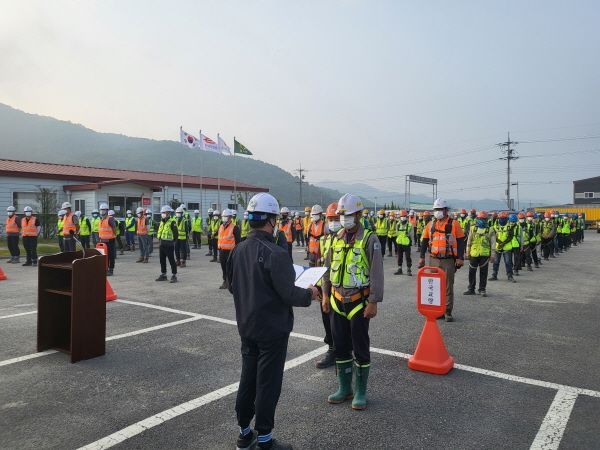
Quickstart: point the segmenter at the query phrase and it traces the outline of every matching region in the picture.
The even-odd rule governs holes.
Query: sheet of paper
[[[295,284],[297,287],[306,288],[310,285],[315,285],[322,277],[328,269],[327,267],[313,267],[305,270],[296,280]]]
[[[297,278],[308,268],[299,265],[293,264],[293,265],[295,272],[295,279],[299,279]]]

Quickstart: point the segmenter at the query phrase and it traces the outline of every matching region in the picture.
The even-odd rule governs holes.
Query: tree
[[[56,212],[58,208],[57,195],[57,191],[53,189],[37,186],[38,191],[36,194],[36,200],[39,206],[38,217],[41,223],[41,234],[43,238],[48,239],[53,235],[52,231],[56,229],[57,219]]]

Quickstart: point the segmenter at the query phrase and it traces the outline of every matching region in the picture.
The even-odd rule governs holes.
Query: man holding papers
[[[257,440],[259,449],[288,448],[280,444],[275,445],[272,436],[276,406],[280,395],[289,337],[293,327],[293,306],[309,306],[312,300],[318,300],[319,292],[313,285],[303,288],[295,286],[296,275],[288,251],[275,244],[273,236],[280,207],[274,197],[266,193],[261,193],[254,196],[248,204],[248,218],[251,229],[246,240],[235,246],[227,261],[227,275],[228,287],[234,298],[238,328],[241,339],[242,369],[236,404],[236,411],[240,433],[237,443],[237,449],[251,448]],[[256,432],[252,430],[251,421],[254,416]]]
[[[361,199],[351,194],[345,194],[338,202],[337,209],[343,229],[337,233],[333,241],[330,252],[325,257],[324,266],[330,267],[330,271],[323,277],[323,311],[332,309],[331,322],[339,386],[338,390],[327,398],[330,404],[341,403],[352,398],[352,410],[365,410],[367,405],[366,394],[368,377],[370,369],[370,355],[369,320],[377,315],[377,303],[382,301],[384,288],[384,276],[381,244],[376,234],[364,229],[360,222],[360,217],[363,206]],[[354,389],[352,385],[353,374],[355,378]]]

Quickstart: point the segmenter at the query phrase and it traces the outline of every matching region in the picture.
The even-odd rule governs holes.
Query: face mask
[[[380,218],[384,218],[384,215],[383,214],[379,214],[378,217]]]
[[[167,218],[167,213],[161,213],[161,217],[164,219]]]
[[[98,217],[98,213],[94,213],[91,215],[95,218]]]
[[[498,223],[502,226],[506,225],[506,224],[508,220],[507,218],[499,218],[498,221]]]
[[[550,220],[550,218],[547,217],[543,219],[546,221],[547,222],[551,221]]]
[[[340,216],[340,222],[341,226],[345,228],[347,230],[353,228],[355,225],[355,217],[353,216]]]
[[[462,218],[465,218],[466,216],[466,214],[460,214],[461,219]]]
[[[311,215],[311,219],[314,223],[315,222],[319,221],[320,217],[320,215]]]
[[[444,212],[440,210],[435,210],[433,214],[436,219],[440,220],[444,218]]]
[[[248,214],[244,214],[244,216],[243,216],[245,220],[248,219]]]
[[[519,221],[518,219],[519,223],[524,223],[525,220],[523,219],[519,219]]]
[[[527,217],[527,221],[530,222],[534,220],[534,218],[532,217]]]
[[[25,215],[26,216],[28,217],[32,215],[32,212],[26,212]]]
[[[128,217],[132,217],[132,214],[130,213],[127,214]]]
[[[330,232],[336,233],[340,230],[342,226],[340,221],[329,221],[328,224],[328,228]]]
[[[137,213],[136,215],[137,217],[141,217],[142,215],[142,213]]]
[[[487,225],[487,221],[484,219],[477,219],[476,222],[476,226],[479,228],[485,228]]]
[[[7,214],[9,217],[13,216],[14,212],[7,212]]]
[[[403,222],[405,222],[409,219],[406,217],[402,217],[399,219]]]
[[[230,219],[230,217],[228,216],[222,216],[222,219],[223,223],[228,223]]]
[[[176,213],[176,217],[180,218],[181,216],[182,218],[182,213]]]

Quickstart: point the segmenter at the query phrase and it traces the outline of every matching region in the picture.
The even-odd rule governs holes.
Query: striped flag
[[[219,147],[217,143],[213,140],[207,136],[201,133],[200,136],[201,141],[201,145],[200,147],[202,150],[211,152],[220,153]]]
[[[222,138],[218,135],[218,147],[221,154],[231,156],[231,151],[229,147]]]

